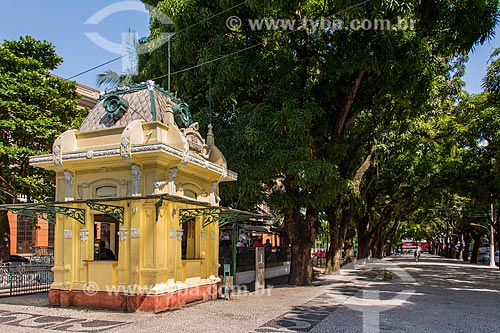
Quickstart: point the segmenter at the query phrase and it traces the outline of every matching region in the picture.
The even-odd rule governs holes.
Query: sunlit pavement
[[[311,332],[450,332],[500,332],[500,271],[483,265],[476,265],[425,255],[416,264],[412,255],[387,258],[383,263],[392,263],[403,269],[410,276],[403,276],[403,282],[395,273],[393,280],[384,280],[380,276],[362,286],[358,292],[324,320],[313,328]],[[370,296],[379,296],[380,301],[370,303]]]
[[[0,332],[38,332],[42,331],[113,332],[275,332],[482,332],[500,332],[500,271],[481,265],[476,265],[424,255],[419,263],[415,263],[412,255],[407,255],[343,268],[340,275],[320,277],[313,287],[298,287],[276,286],[261,293],[243,293],[228,300],[220,300],[197,304],[183,309],[158,314],[144,313],[129,313],[84,309],[57,308],[48,306],[45,294],[0,299]]]

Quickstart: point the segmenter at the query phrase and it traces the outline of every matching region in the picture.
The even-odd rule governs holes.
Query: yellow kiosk
[[[219,207],[218,187],[220,182],[237,180],[237,174],[227,169],[225,158],[215,145],[211,125],[205,140],[199,133],[197,123],[193,122],[188,105],[151,82],[118,88],[101,95],[99,101],[83,122],[79,130],[67,130],[54,141],[52,155],[31,157],[30,165],[56,171],[56,201],[52,203],[15,205],[17,213],[56,215],[54,281],[49,292],[50,304],[64,306],[83,306],[125,310],[160,311],[184,306],[188,302],[216,298],[221,279],[217,276],[219,264],[218,260],[219,222],[246,213]]]

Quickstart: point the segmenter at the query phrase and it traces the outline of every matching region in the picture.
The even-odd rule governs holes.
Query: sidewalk
[[[219,300],[196,304],[177,310],[158,314],[137,312],[129,313],[87,309],[60,308],[48,306],[46,294],[41,294],[0,299],[0,332],[20,331],[24,332],[59,331],[88,332],[238,332],[357,332],[366,331],[413,332],[417,326],[419,330],[432,332],[497,331],[499,326],[495,313],[500,309],[500,272],[481,265],[473,265],[454,260],[425,255],[417,264],[411,256],[395,256],[382,261],[374,261],[369,264],[344,267],[339,275],[319,276],[312,287],[292,287],[272,281],[275,285],[266,289],[263,293],[243,292],[229,300]],[[384,281],[384,269],[394,273],[392,279]]]
[[[255,331],[260,332],[279,331],[288,326],[297,326],[292,317],[302,317],[300,325],[307,321],[313,328],[326,315],[334,310],[333,305],[325,303],[325,293],[333,287],[349,291],[354,280],[371,280],[381,272],[368,269],[344,269],[340,275],[330,276],[320,276],[315,281],[313,287],[292,287],[285,285],[270,286],[262,292],[243,292],[239,295],[233,295],[230,300],[218,300],[195,304],[182,309],[157,314],[149,313],[127,313],[88,309],[61,308],[48,306],[47,293],[6,298],[0,298],[0,332],[22,331],[27,332],[38,332],[42,329],[62,331],[96,332],[100,331],[113,332],[147,332],[160,330],[166,332],[205,332],[209,331],[226,332],[246,332]]]

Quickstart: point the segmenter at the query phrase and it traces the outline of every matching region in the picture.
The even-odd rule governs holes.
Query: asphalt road
[[[37,332],[48,331],[99,332],[319,332],[500,332],[500,270],[424,255],[419,263],[415,263],[412,256],[407,255],[343,268],[340,275],[320,277],[313,287],[292,287],[276,285],[263,293],[243,292],[229,300],[219,300],[197,304],[178,310],[158,314],[146,313],[128,313],[86,309],[59,308],[48,306],[46,294],[41,294],[0,299],[0,332]]]

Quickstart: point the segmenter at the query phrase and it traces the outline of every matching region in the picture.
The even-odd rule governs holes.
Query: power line
[[[248,2],[250,0],[246,0],[234,6],[224,10],[207,18],[197,22],[179,31],[172,34],[172,35],[168,37],[171,38],[175,35],[186,31],[196,26],[208,21],[225,13],[244,4]],[[94,70],[121,59],[134,53],[134,51],[132,51],[127,53],[120,56],[88,69],[81,72],[66,79],[70,80]]]
[[[194,69],[212,63],[230,56],[236,55],[237,54],[259,46],[264,46],[267,42],[275,40],[279,37],[282,37],[295,32],[302,30],[302,27],[299,27],[284,34],[277,37],[269,38],[264,41],[244,48],[208,61],[180,70],[170,73],[172,75],[177,74]],[[371,0],[366,0],[358,4],[353,5],[342,10],[334,14],[330,15],[324,18],[329,18],[340,14],[362,5],[367,3]],[[169,75],[169,74],[165,74],[151,79],[152,81],[163,78]]]
[[[87,73],[101,67],[113,62],[117,60],[121,59],[126,56],[132,53],[128,53],[121,56],[115,58],[106,62],[91,68],[79,73],[68,78],[67,80],[70,80],[74,78]]]

